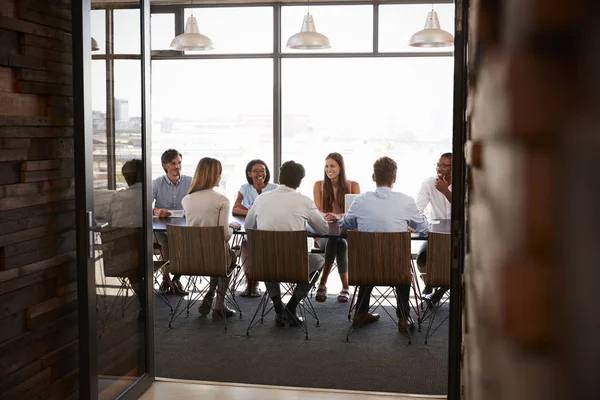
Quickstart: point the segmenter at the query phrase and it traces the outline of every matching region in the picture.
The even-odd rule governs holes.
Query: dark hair
[[[255,164],[260,164],[264,166],[266,171],[264,183],[266,184],[269,182],[270,178],[270,171],[266,163],[263,161],[259,159],[253,159],[247,164],[246,169],[246,178],[249,184],[253,184],[252,180],[248,174],[251,172],[252,168]]]
[[[170,163],[171,161],[172,160],[178,156],[182,159],[182,154],[178,151],[174,149],[167,149],[161,156],[161,164],[166,173],[167,169],[163,166],[166,164]]]
[[[305,171],[304,167],[300,164],[293,161],[286,161],[280,168],[280,173],[279,180],[280,184],[282,184],[291,188],[296,189],[299,187],[302,180],[305,176]]]
[[[375,179],[377,186],[388,186],[392,184],[396,176],[397,170],[397,166],[396,162],[392,159],[388,157],[381,157],[375,161],[373,167],[374,171]]]
[[[344,160],[342,155],[336,152],[328,154],[325,160],[332,159],[337,162],[340,168],[340,172],[338,178],[338,183],[340,188],[337,200],[335,197],[333,187],[331,181],[327,175],[328,174],[324,171],[323,187],[322,194],[322,206],[324,212],[332,212],[333,210],[332,204],[335,200],[340,209],[344,210],[345,195],[349,193],[348,183],[346,177]]]
[[[448,159],[452,160],[452,153],[450,152],[446,152],[448,153],[444,153],[439,157],[442,158],[450,158]]]
[[[142,160],[137,159],[133,159],[124,163],[122,167],[121,171],[126,181],[128,186],[132,186],[136,183],[143,181],[142,177],[143,173],[143,165]]]

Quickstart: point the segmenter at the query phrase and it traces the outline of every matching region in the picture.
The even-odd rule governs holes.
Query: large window
[[[193,175],[198,161],[203,157],[215,157],[224,164],[220,190],[233,200],[241,184],[245,182],[245,166],[251,159],[260,158],[273,167],[273,140],[272,91],[273,73],[271,60],[259,59],[240,59],[235,60],[173,60],[153,62],[152,86],[153,124],[152,128],[153,150],[152,160],[154,179],[164,173],[160,161],[161,152],[169,148],[175,148],[183,154],[183,174]]]
[[[434,175],[434,163],[442,152],[451,151],[452,97],[452,59],[448,57],[398,58],[290,59],[284,60],[282,69],[283,117],[282,142],[282,160],[295,159],[306,167],[307,176],[299,190],[312,197],[312,183],[323,178],[323,168],[326,155],[331,152],[338,152],[344,155],[348,178],[359,182],[362,191],[375,189],[371,178],[373,161],[384,155],[392,157],[398,164],[396,189],[415,197],[424,178]]]
[[[451,150],[453,85],[453,67],[452,48],[423,49],[407,46],[411,35],[422,28],[432,4],[414,1],[419,4],[374,4],[370,3],[338,5],[311,3],[310,8],[318,31],[330,37],[332,48],[324,51],[293,51],[285,47],[288,38],[299,31],[308,7],[304,5],[217,7],[162,6],[154,10],[151,27],[153,55],[152,87],[153,143],[153,176],[163,174],[159,158],[165,148],[176,147],[184,154],[184,172],[191,175],[198,160],[204,156],[218,157],[225,165],[222,190],[233,200],[239,185],[244,182],[243,166],[252,158],[263,158],[274,171],[280,162],[292,159],[303,163],[308,173],[299,190],[312,197],[313,182],[323,178],[324,157],[330,152],[339,152],[345,157],[348,177],[359,182],[363,191],[373,190],[372,163],[384,154],[395,159],[399,167],[396,189],[415,197],[423,179],[436,173],[433,166],[440,154]],[[166,51],[178,25],[182,29],[192,12],[198,21],[199,31],[213,39],[215,50],[202,52],[176,52]],[[443,29],[453,32],[455,6],[438,2],[435,6]],[[280,44],[279,51],[274,51],[276,42]]]

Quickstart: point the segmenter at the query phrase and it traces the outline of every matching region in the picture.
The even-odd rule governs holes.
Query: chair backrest
[[[176,275],[201,276],[226,276],[227,270],[227,262],[226,253],[227,245],[224,238],[224,232],[223,227],[204,227],[167,225],[167,231],[169,246],[170,272]]]
[[[299,283],[309,282],[307,231],[281,231],[247,230],[248,243],[252,261],[252,265],[248,270],[249,278],[254,281],[268,281]]]
[[[355,285],[394,286],[412,283],[412,262],[410,245],[411,239],[409,232],[368,232],[348,231],[348,268],[349,284]]]
[[[451,235],[446,233],[438,233],[428,232],[428,238],[427,259],[426,263],[427,269],[424,280],[426,285],[436,287],[450,287],[451,253]]]
[[[101,242],[95,245],[95,250],[101,250],[104,269],[104,275],[107,277],[128,277],[138,273],[141,269],[140,262],[141,228],[103,228],[100,234]]]

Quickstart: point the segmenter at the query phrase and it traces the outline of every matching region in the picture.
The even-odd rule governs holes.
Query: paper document
[[[184,210],[168,210],[170,214],[170,217],[180,218],[184,217]]]

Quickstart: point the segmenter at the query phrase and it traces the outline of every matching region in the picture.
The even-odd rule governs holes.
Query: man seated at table
[[[363,232],[407,232],[409,226],[419,233],[428,233],[429,225],[427,219],[420,213],[413,198],[402,193],[391,191],[396,180],[397,166],[396,162],[388,157],[380,157],[373,165],[374,172],[372,177],[377,187],[374,192],[370,191],[356,197],[349,209],[339,223],[340,228],[348,230],[358,229]],[[360,286],[357,301],[356,309],[353,320],[353,326],[372,323],[381,317],[377,314],[369,314],[370,297],[373,286]],[[402,331],[406,332],[408,328],[415,326],[410,315],[409,299],[410,285],[396,286],[398,327]],[[376,265],[365,267],[378,268]]]
[[[416,203],[419,210],[433,220],[451,219],[452,185],[452,153],[445,153],[440,156],[439,160],[436,164],[436,177],[427,178],[422,184],[421,188],[416,198]],[[448,288],[437,288],[434,294],[432,287],[426,286],[423,291],[425,299],[429,306],[438,303],[446,292]],[[427,257],[428,242],[426,240],[419,250],[417,258],[417,265],[421,273],[425,274],[427,269],[426,265]]]
[[[181,153],[174,149],[169,149],[164,152],[161,157],[161,163],[164,170],[165,174],[154,180],[152,184],[153,198],[154,202],[153,215],[162,218],[166,218],[171,215],[170,210],[183,210],[182,200],[188,193],[192,181],[192,177],[181,174],[182,162],[182,157]],[[163,261],[169,261],[169,256],[168,241],[166,232],[154,232],[160,246],[163,257]],[[163,268],[163,280],[160,287],[161,293],[169,293],[170,291],[168,268]],[[175,294],[183,295],[186,294],[180,281],[180,276],[174,276],[172,283]]]
[[[142,204],[143,200],[143,162],[139,159],[133,159],[124,163],[121,170],[123,176],[128,186],[126,189],[117,191],[113,194],[107,217],[109,224],[108,229],[121,228],[124,234],[128,228],[131,232],[126,235],[120,234],[118,239],[114,239],[114,243],[111,243],[112,250],[104,254],[104,271],[110,276],[114,276],[114,270],[120,271],[119,276],[128,278],[134,291],[140,299],[139,285],[141,273],[140,266],[135,262],[114,262],[117,258],[112,256],[112,252],[116,247],[122,252],[124,248],[132,252],[139,252],[139,247],[136,241],[128,240],[139,235],[143,224]]]
[[[287,161],[280,167],[280,185],[277,189],[258,196],[247,215],[245,223],[246,229],[252,229],[278,231],[293,231],[306,230],[307,223],[315,233],[322,234],[328,233],[328,224],[318,210],[312,199],[296,191],[305,175],[305,170],[302,165],[293,161]],[[276,312],[276,318],[275,322],[278,327],[283,327],[286,321],[292,326],[299,326],[304,320],[295,313],[298,303],[305,298],[313,283],[307,283],[297,284],[289,302],[285,307],[282,302],[279,282],[265,282]],[[315,272],[322,267],[324,260],[319,254],[309,254],[309,274],[312,278]]]

